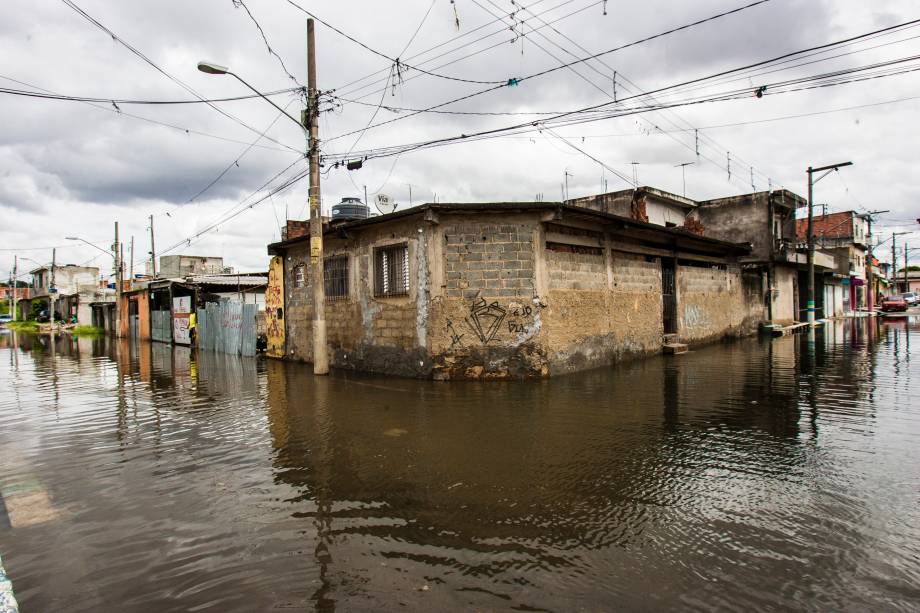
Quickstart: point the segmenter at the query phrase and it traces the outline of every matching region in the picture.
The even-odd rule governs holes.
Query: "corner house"
[[[325,307],[330,365],[340,368],[434,379],[493,379],[542,377],[606,365],[623,358],[658,353],[666,343],[702,343],[753,332],[764,316],[762,277],[759,271],[743,272],[736,259],[750,253],[750,246],[699,236],[679,228],[664,227],[605,212],[558,203],[429,204],[377,217],[326,224],[324,232]],[[266,297],[270,356],[312,361],[312,305],[309,235],[288,231],[286,240],[268,246],[273,258]]]

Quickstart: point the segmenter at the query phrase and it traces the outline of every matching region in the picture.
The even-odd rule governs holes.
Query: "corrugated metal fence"
[[[234,301],[228,301],[217,303],[207,303],[206,308],[197,310],[198,346],[201,350],[248,356],[256,355],[256,316],[257,308],[255,304],[244,304]]]
[[[167,310],[155,310],[151,312],[151,336],[152,340],[162,342],[172,342],[172,329],[171,312]]]

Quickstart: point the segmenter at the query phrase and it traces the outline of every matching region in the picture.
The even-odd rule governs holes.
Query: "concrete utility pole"
[[[321,215],[321,195],[320,184],[318,123],[319,109],[319,94],[316,84],[316,63],[314,21],[311,17],[307,22],[308,68],[308,103],[307,116],[309,123],[309,154],[310,184],[309,188],[310,216],[311,275],[312,279],[314,312],[313,323],[313,357],[314,375],[326,375],[329,371],[326,337],[324,271],[323,246],[323,225]]]
[[[907,240],[905,240],[904,245],[904,291],[909,293],[908,266],[908,258],[909,250]]]
[[[121,276],[122,266],[120,257],[119,228],[119,224],[116,220],[114,223],[114,245],[113,243],[115,273],[116,293],[115,326],[116,338],[121,337],[120,324],[120,314],[122,294]]]
[[[874,311],[874,300],[873,291],[874,287],[873,278],[873,256],[872,227],[872,216],[874,215],[891,212],[888,210],[869,211],[866,215],[868,226],[867,238],[868,246],[868,259],[866,265],[866,273],[868,289],[867,292],[867,305],[869,313]]]
[[[130,256],[129,279],[129,289],[133,283],[134,277],[134,238],[132,234],[130,242]]]
[[[152,275],[155,279],[157,275],[156,266],[155,246],[154,239],[154,228],[153,215],[149,215],[150,227],[150,236],[151,248],[150,252],[151,258],[151,269]]]
[[[910,234],[910,232],[893,232],[891,237],[892,241],[891,275],[890,276],[893,283],[895,292],[897,292],[896,254],[896,236]],[[907,257],[905,250],[905,258]],[[908,291],[906,288],[904,292]]]
[[[55,279],[56,257],[56,249],[52,249],[52,260],[49,287],[49,304],[51,327],[51,332],[53,337],[55,330],[55,309],[54,311],[55,303]]]
[[[17,266],[18,268],[18,256],[14,255],[13,278],[13,282],[11,291],[12,301],[11,307],[13,320],[18,321],[18,305],[17,301],[18,273]]]
[[[808,190],[807,194],[808,202],[807,237],[808,250],[807,255],[807,319],[807,323],[813,325],[815,320],[815,278],[814,261],[815,247],[813,227],[813,185],[819,181],[832,171],[836,171],[841,167],[852,165],[852,161],[815,168],[809,166],[807,170],[808,184]],[[812,174],[827,170],[824,175],[815,180]]]

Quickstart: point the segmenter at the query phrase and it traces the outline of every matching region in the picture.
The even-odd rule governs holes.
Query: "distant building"
[[[867,254],[869,242],[869,216],[851,211],[813,216],[813,232],[816,248],[835,257],[835,273],[839,275],[845,288],[844,299],[844,310],[853,311],[867,307]],[[807,242],[807,219],[796,219],[796,236],[801,246]]]
[[[223,257],[184,255],[168,255],[159,257],[159,266],[157,272],[157,278],[176,278],[194,275],[208,275],[232,273],[234,269],[224,266]],[[152,275],[149,260],[146,264],[146,275]]]
[[[92,321],[92,312],[90,304],[95,300],[98,286],[99,271],[98,267],[88,267],[71,265],[49,267],[43,266],[30,271],[33,278],[33,294],[30,300],[20,300],[20,307],[25,315],[30,310],[32,302],[39,301],[43,303],[43,308],[50,311],[50,306],[53,296],[55,312],[61,319],[68,320],[75,316],[78,322],[88,324]]]

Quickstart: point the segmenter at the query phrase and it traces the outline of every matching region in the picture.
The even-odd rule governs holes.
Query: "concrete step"
[[[688,345],[681,343],[667,343],[663,345],[663,352],[666,354],[671,354],[673,355],[686,353],[688,350]]]
[[[675,332],[670,334],[663,334],[663,344],[667,345],[670,344],[674,344],[679,342],[678,336]]]

